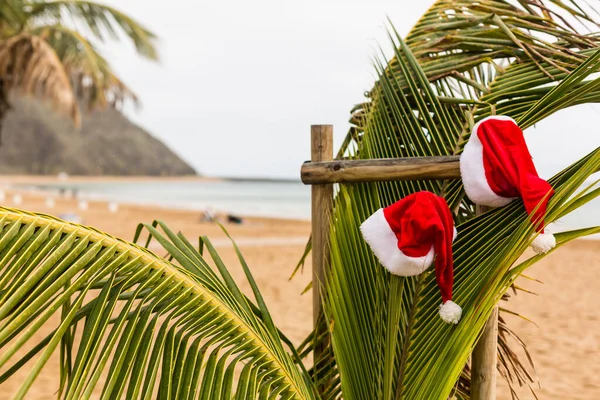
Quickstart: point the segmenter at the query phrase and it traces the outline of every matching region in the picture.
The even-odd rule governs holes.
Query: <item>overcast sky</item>
[[[103,53],[122,77],[140,97],[144,107],[140,111],[126,110],[127,115],[162,140],[202,174],[216,176],[297,178],[302,162],[310,157],[309,135],[311,124],[333,123],[337,147],[348,129],[349,109],[363,99],[363,94],[374,82],[372,59],[379,43],[388,49],[385,22],[388,15],[401,34],[405,34],[434,1],[348,0],[230,0],[226,1],[184,0],[157,1],[143,0],[104,0],[109,4],[132,15],[160,37],[161,64],[154,64],[138,58],[129,45],[111,43],[103,48]],[[527,133],[527,139],[542,176],[550,176],[600,145],[600,106],[585,105],[553,116]]]

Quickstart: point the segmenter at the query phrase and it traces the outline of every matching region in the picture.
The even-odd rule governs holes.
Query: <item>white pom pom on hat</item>
[[[546,253],[556,246],[556,241],[552,234],[544,232],[544,218],[549,200],[555,192],[549,183],[539,177],[526,144],[523,133],[514,120],[506,116],[490,116],[478,122],[473,128],[470,140],[466,144],[460,160],[460,170],[466,194],[475,204],[493,207],[501,207],[506,205],[516,198],[522,198],[527,212],[536,229],[531,246],[538,253]]]
[[[452,301],[448,301],[441,305],[440,304],[439,314],[443,321],[449,324],[456,324],[460,321],[462,314],[462,308]]]
[[[380,262],[390,273],[401,276],[412,276],[420,274],[429,268],[435,259],[436,280],[442,296],[443,303],[440,307],[439,313],[444,322],[455,324],[461,319],[462,309],[452,301],[453,273],[452,243],[457,235],[450,209],[443,198],[429,192],[419,192],[410,195],[385,208],[379,209],[364,222],[360,228],[363,236]]]
[[[532,242],[531,246],[535,252],[539,254],[543,254],[548,252],[553,249],[556,245],[556,240],[553,234],[546,232],[537,235]]]

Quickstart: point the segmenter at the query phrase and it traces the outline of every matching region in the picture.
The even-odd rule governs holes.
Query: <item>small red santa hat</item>
[[[401,276],[412,276],[420,274],[430,267],[436,255],[435,264],[436,280],[441,292],[443,303],[440,307],[439,313],[444,322],[458,324],[462,314],[462,308],[452,301],[453,273],[452,243],[457,234],[451,212],[444,198],[429,192],[418,192],[408,196],[385,208],[379,209],[362,224],[360,228],[363,236],[380,262],[390,273]]]
[[[537,235],[530,246],[538,253],[545,253],[555,247],[556,243],[554,236],[550,233],[544,233],[544,216],[546,212],[548,202],[554,191],[550,184],[539,177],[526,144],[522,131],[512,118],[505,116],[490,116],[480,121],[474,126],[470,139],[466,145],[460,160],[460,169],[466,194],[475,204],[493,207],[501,207],[506,205],[516,198],[521,197],[532,222],[536,227]]]

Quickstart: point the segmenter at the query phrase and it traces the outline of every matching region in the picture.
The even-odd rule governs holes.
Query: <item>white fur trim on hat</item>
[[[452,301],[448,301],[441,305],[440,304],[439,314],[443,321],[449,324],[458,324],[462,316],[462,308]]]
[[[477,204],[492,207],[501,207],[510,203],[515,198],[509,198],[498,196],[491,188],[486,178],[483,157],[483,146],[477,134],[478,128],[482,122],[492,119],[515,121],[511,118],[506,116],[490,116],[478,122],[473,128],[470,139],[465,146],[464,150],[460,158],[460,169],[465,191],[470,200]]]
[[[534,239],[530,245],[537,254],[543,254],[548,252],[556,246],[556,240],[553,234],[545,232],[547,233],[538,234]]]
[[[413,276],[421,274],[424,271],[432,264],[434,257],[434,249],[433,245],[427,255],[420,257],[410,257],[404,254],[398,247],[398,239],[390,227],[384,215],[383,209],[380,209],[360,225],[361,231],[365,240],[370,246],[373,252],[377,257],[382,265],[392,274],[402,276]]]

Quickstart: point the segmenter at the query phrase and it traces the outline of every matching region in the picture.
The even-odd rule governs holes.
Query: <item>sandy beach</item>
[[[519,285],[537,293],[537,296],[521,293],[509,302],[507,308],[526,316],[535,322],[537,326],[516,317],[509,316],[510,325],[527,344],[535,363],[541,386],[537,391],[539,399],[583,400],[600,399],[600,296],[597,285],[598,278],[600,242],[580,240],[562,248],[529,270],[528,275],[545,283],[541,284],[531,280],[521,279]],[[305,221],[246,218],[244,224],[225,224],[228,230],[240,246],[273,314],[276,323],[295,343],[299,343],[311,329],[311,295],[300,295],[310,279],[310,259],[304,272],[292,281],[288,281],[290,273],[303,252],[305,243],[310,233],[310,223]],[[231,267],[238,282],[242,282],[242,273],[235,255],[225,236],[215,224],[202,221],[202,213],[150,206],[120,205],[118,212],[110,212],[105,201],[89,201],[87,210],[79,210],[77,199],[57,197],[53,208],[49,208],[40,193],[21,192],[22,202],[18,208],[51,214],[78,213],[84,223],[130,241],[139,222],[150,222],[154,219],[164,220],[174,231],[182,230],[190,239],[205,234],[212,239],[227,265]],[[52,359],[26,398],[37,400],[54,398],[57,385],[58,361]],[[25,372],[0,385],[0,399],[10,398],[14,394],[20,379],[24,378]],[[510,394],[505,384],[500,382],[498,399],[511,399]],[[14,192],[7,191],[4,205],[16,207],[12,202]],[[522,399],[535,399],[525,388],[520,393]],[[249,285],[242,284],[246,291]]]

